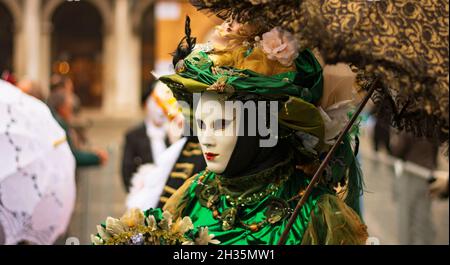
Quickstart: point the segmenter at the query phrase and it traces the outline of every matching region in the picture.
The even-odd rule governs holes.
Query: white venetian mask
[[[158,82],[153,92],[147,100],[146,105],[146,119],[151,122],[157,127],[160,127],[164,125],[168,122],[169,115],[175,115],[178,113],[172,113],[174,109],[176,109],[177,105],[172,93],[168,87],[162,83]]]
[[[235,113],[234,109],[230,108],[225,108],[225,102],[221,100],[219,95],[215,93],[210,93],[203,93],[197,106],[195,112],[195,124],[197,131],[199,142],[209,170],[215,173],[220,174],[224,172],[228,164],[238,139],[237,135],[239,123],[239,113]]]
[[[167,119],[164,112],[159,106],[156,102],[153,97],[149,97],[148,101],[147,102],[147,106],[146,111],[147,109],[146,115],[146,119],[151,122],[157,127],[160,127],[164,125],[167,121]]]

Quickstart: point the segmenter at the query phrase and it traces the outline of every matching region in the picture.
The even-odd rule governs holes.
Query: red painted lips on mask
[[[206,158],[208,161],[212,161],[220,154],[218,154],[207,152],[208,153],[205,153]]]

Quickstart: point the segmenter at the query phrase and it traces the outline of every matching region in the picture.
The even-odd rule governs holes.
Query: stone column
[[[26,72],[25,67],[26,69],[26,64],[25,59],[26,59],[23,52],[24,43],[24,39],[23,26],[22,21],[14,21],[15,23],[14,33],[13,46],[14,44],[13,53],[13,64],[14,68],[13,70],[17,78],[21,79],[25,74]]]
[[[40,82],[43,88],[44,94],[48,95],[50,91],[50,86],[51,64],[51,36],[53,28],[52,27],[52,23],[49,21],[43,21],[41,29],[41,35],[40,42],[41,40],[40,51]]]
[[[20,41],[23,41],[23,58],[26,62],[24,75],[30,78],[35,80],[40,81],[40,64],[41,60],[40,47],[41,43],[40,34],[41,30],[40,21],[40,12],[39,14],[40,4],[41,0],[28,0],[24,2],[24,22],[23,26],[24,34],[24,38]]]
[[[125,117],[130,117],[138,114],[139,108],[139,59],[138,54],[139,42],[133,33],[128,2],[128,0],[116,0],[114,14],[114,34],[113,32],[114,45],[113,49],[115,58],[112,71],[112,76],[114,88],[105,87],[105,93],[111,93],[110,95],[106,95],[104,109],[106,114]],[[108,91],[109,89],[113,89],[115,91]],[[109,73],[104,74],[109,75]]]

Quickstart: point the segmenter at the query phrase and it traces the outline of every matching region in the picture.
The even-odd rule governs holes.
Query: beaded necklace
[[[282,220],[292,213],[292,209],[289,207],[288,202],[274,196],[293,173],[293,168],[289,166],[289,159],[269,169],[244,179],[245,182],[252,181],[250,185],[257,187],[247,188],[241,192],[236,192],[230,191],[229,186],[224,184],[233,183],[237,180],[223,178],[222,176],[216,175],[211,178],[207,178],[211,174],[215,174],[205,170],[197,179],[197,183],[196,194],[201,205],[211,210],[214,219],[219,220],[222,224],[222,229],[226,231],[231,229],[238,224],[247,229],[253,232],[257,232],[264,226],[268,224],[274,224]],[[262,221],[248,224],[239,219],[239,213],[246,207],[254,205],[260,202],[267,197],[270,197],[267,202],[265,214],[266,218]],[[219,213],[218,205],[222,196],[231,207],[227,208],[221,213]],[[258,180],[264,182],[257,186]],[[235,185],[240,186],[239,179]]]

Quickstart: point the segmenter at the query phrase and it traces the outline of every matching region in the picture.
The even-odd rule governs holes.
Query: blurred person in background
[[[127,131],[125,138],[125,143],[123,152],[122,167],[122,176],[124,185],[127,192],[129,192],[132,176],[142,164],[151,164],[156,163],[158,156],[164,152],[170,144],[174,142],[172,138],[171,142],[167,131],[168,120],[164,111],[160,106],[160,97],[158,93],[154,93],[158,83],[157,81],[153,81],[143,93],[141,99],[141,105],[143,106],[145,113],[144,121],[137,126]]]
[[[434,177],[431,182],[429,189],[430,196],[433,198],[446,199],[450,198],[449,197],[449,172],[447,171],[435,171],[434,173]]]
[[[165,84],[158,82],[149,99],[150,103],[147,107],[148,111],[151,111],[149,115],[164,114],[160,118],[165,120],[165,127],[170,144],[165,151],[153,155],[153,161],[140,165],[132,176],[128,187],[129,193],[127,197],[126,204],[128,209],[137,208],[144,210],[151,208],[162,208],[175,191],[183,185],[193,174],[202,170],[206,165],[197,137],[193,136],[192,125],[187,123],[190,119],[186,119],[183,114],[181,107],[174,97],[171,91]],[[147,138],[153,142],[150,134]],[[143,151],[149,153],[151,150]]]
[[[74,110],[74,114],[79,112],[81,107],[81,103],[79,98],[74,92],[74,85],[72,80],[70,77],[57,74],[54,74],[51,78],[50,93],[60,90],[64,90],[71,94],[72,94]]]
[[[74,134],[73,130],[70,125],[73,117],[73,93],[71,93],[65,89],[59,89],[51,91],[51,92],[47,102],[55,118],[63,129],[65,130],[67,135],[69,144],[74,155],[76,160],[77,167],[95,166],[102,165],[106,163],[108,159],[108,155],[106,151],[99,149],[92,152],[88,151],[84,151],[77,148],[74,144],[72,139]]]
[[[392,134],[391,146],[393,155],[407,163],[399,164],[396,174],[397,177],[395,182],[396,200],[399,206],[398,215],[399,238],[401,244],[432,244],[437,236],[437,228],[432,219],[433,214],[432,205],[432,201],[430,196],[430,185],[436,178],[436,170],[438,167],[439,144],[437,140],[416,137],[410,133],[406,132],[399,132],[396,134]]]
[[[439,142],[428,139],[416,137],[409,133],[403,132],[399,132],[391,143],[392,154],[397,157],[404,161],[408,161],[430,170],[436,170],[438,164]]]
[[[390,124],[383,120],[383,119],[376,117],[375,113],[378,113],[378,106],[373,106],[371,113],[372,117],[374,117],[375,121],[375,122],[372,141],[373,141],[374,151],[379,152],[381,147],[385,148],[388,154],[392,155],[391,144],[390,146],[391,138]]]
[[[72,133],[71,138],[73,146],[77,149],[83,149],[87,147],[88,143],[88,138],[86,134],[87,128],[91,125],[89,121],[80,120],[79,118],[81,111],[81,103],[79,97],[75,93],[74,83],[70,77],[66,75],[54,74],[51,78],[50,94],[60,90],[65,91],[71,95],[72,100],[73,112],[72,117],[70,122],[71,132]]]
[[[23,92],[40,100],[43,101],[45,100],[42,88],[38,83],[38,82],[25,78],[18,82],[17,87]]]

